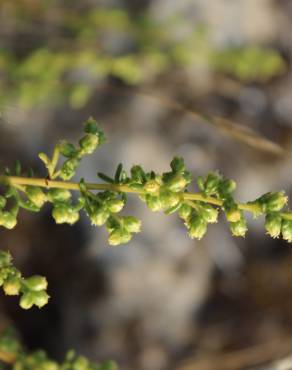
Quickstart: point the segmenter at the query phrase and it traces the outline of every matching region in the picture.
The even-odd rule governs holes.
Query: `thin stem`
[[[73,182],[51,180],[44,178],[35,178],[12,176],[0,175],[0,183],[4,185],[13,185],[11,186],[28,185],[37,186],[49,189],[51,188],[55,188],[71,190],[80,191],[80,187],[79,183]],[[129,186],[120,184],[98,183],[85,183],[87,190],[104,190],[115,191],[125,193],[143,194],[143,191],[131,189]],[[223,202],[213,197],[204,196],[203,194],[199,193],[181,193],[183,199],[191,201],[199,201],[212,204],[221,207],[223,204]],[[247,211],[256,214],[258,210],[256,204],[244,203],[239,203],[238,208],[244,211]],[[288,220],[292,220],[292,212],[284,212],[280,214],[284,219]]]

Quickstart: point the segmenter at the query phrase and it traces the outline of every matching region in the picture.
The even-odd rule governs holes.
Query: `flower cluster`
[[[0,337],[0,362],[8,363],[12,365],[14,370],[87,370],[117,370],[117,366],[113,361],[109,361],[102,364],[93,363],[83,356],[78,356],[72,351],[68,352],[64,362],[60,364],[53,360],[51,360],[45,352],[41,350],[36,351],[32,353],[26,353],[22,347],[15,334],[11,328],[9,328],[4,331]]]
[[[20,271],[12,265],[12,258],[9,252],[0,251],[0,286],[2,286],[5,294],[11,296],[13,296],[21,294],[20,302],[20,306],[24,309],[28,309],[35,305],[40,308],[47,304],[49,297],[46,291],[47,287],[47,281],[45,277],[37,275],[32,276],[28,278],[23,278]]]

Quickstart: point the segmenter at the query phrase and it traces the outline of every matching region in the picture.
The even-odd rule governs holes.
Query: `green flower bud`
[[[33,301],[34,299],[34,304],[39,308],[40,308],[47,304],[49,299],[49,295],[43,290],[39,291],[37,291],[33,292],[33,297],[34,295]]]
[[[34,302],[34,293],[32,292],[27,292],[22,295],[22,296],[19,303],[21,308],[25,309],[29,309],[33,306]]]
[[[52,210],[52,216],[57,224],[59,224],[66,223],[68,219],[68,213],[69,215],[68,207],[70,206],[63,204],[58,204],[54,206]]]
[[[19,294],[21,287],[21,282],[19,278],[14,276],[11,276],[5,281],[3,285],[3,289],[6,295],[11,295],[9,296],[17,295]]]
[[[98,207],[91,211],[89,215],[92,225],[99,226],[103,226],[101,225],[105,224],[108,219],[110,214],[109,213],[106,209],[105,207]]]
[[[0,268],[7,267],[5,266],[10,266],[12,261],[12,258],[9,252],[1,251],[0,252]]]
[[[39,208],[41,208],[44,204],[45,203],[47,198],[46,195],[41,189],[41,188],[34,186],[26,186],[26,194],[29,200],[35,205]]]
[[[215,173],[211,173],[207,175],[207,178],[206,178],[204,187],[206,196],[207,195],[212,195],[217,193],[221,180],[221,176]]]
[[[78,158],[73,157],[65,161],[62,166],[60,172],[60,177],[64,180],[68,180],[72,178],[75,174],[75,173],[80,161]]]
[[[193,214],[190,219],[188,223],[187,221],[187,226],[189,226],[189,230],[188,233],[191,238],[194,239],[194,238],[200,240],[205,234],[207,230],[207,223],[203,218],[202,216],[197,213],[193,213]]]
[[[282,224],[282,229],[281,227],[282,235],[283,239],[289,242],[289,243],[292,242],[292,222],[291,220],[287,220],[283,219]]]
[[[123,223],[126,230],[131,233],[137,233],[141,231],[141,221],[138,219],[132,216],[126,216],[128,217],[123,217]]]
[[[281,210],[287,203],[288,199],[284,192],[270,192],[265,194],[257,200],[263,205],[264,210],[267,212],[277,212]]]
[[[221,193],[226,194],[231,194],[236,188],[236,184],[234,180],[226,179],[222,181],[221,182],[219,188]]]
[[[183,172],[185,169],[184,159],[181,157],[174,157],[170,164],[170,166],[172,170],[174,173]]]
[[[165,185],[169,191],[174,192],[179,192],[183,191],[188,183],[187,182],[185,178],[181,175],[177,175],[175,176],[174,176],[169,180],[165,183]]]
[[[178,211],[178,213],[181,218],[186,221],[190,216],[192,212],[192,207],[188,205],[183,203],[180,207]]]
[[[81,356],[79,356],[74,362],[73,367],[72,365],[72,370],[88,370],[89,368],[89,362],[85,357]]]
[[[6,203],[6,198],[0,195],[0,209],[3,209],[5,207]]]
[[[109,199],[106,204],[109,211],[113,213],[117,213],[121,211],[123,209],[124,205],[124,201],[120,199]]]
[[[72,207],[69,211],[67,218],[67,221],[66,222],[71,225],[75,224],[79,219],[80,218],[79,213],[79,212],[72,209]]]
[[[79,142],[80,146],[82,150],[82,154],[92,154],[98,146],[99,142],[98,136],[97,136],[94,134],[89,133],[83,137]]]
[[[35,275],[28,278],[24,279],[24,283],[26,287],[30,290],[35,291],[39,291],[46,290],[48,285],[47,280],[45,277],[37,275]]]
[[[148,180],[144,185],[144,190],[146,193],[153,194],[157,194],[159,192],[160,188],[160,183],[155,180]]]
[[[131,240],[132,236],[130,232],[122,228],[119,228],[115,229],[110,233],[109,238],[108,240],[110,245],[115,246],[121,244],[123,244],[128,242]]]
[[[15,227],[17,223],[17,220],[15,215],[7,211],[3,211],[2,214],[0,211],[0,226],[2,226],[8,229],[11,229]]]
[[[163,209],[167,209],[175,206],[180,202],[181,198],[179,194],[168,191],[162,191],[160,194],[160,198],[161,204]]]
[[[157,196],[153,196],[147,195],[146,198],[146,203],[150,210],[152,210],[154,212],[160,211],[162,209],[162,205],[159,197]]]
[[[265,227],[268,234],[273,238],[278,238],[281,232],[282,220],[282,218],[280,214],[278,213],[269,213],[266,215],[265,222]]]
[[[230,228],[233,236],[240,236],[244,237],[246,233],[247,229],[246,221],[244,217],[242,216],[240,220],[236,222],[230,222]]]
[[[96,120],[92,117],[90,117],[84,124],[84,131],[87,133],[94,134],[98,133],[98,126]]]
[[[58,370],[59,368],[58,364],[56,362],[48,360],[47,360],[42,363],[42,365],[41,370]]]
[[[200,210],[202,216],[207,223],[216,223],[218,218],[218,210],[210,205],[206,203],[207,204],[201,205]]]
[[[241,218],[241,213],[236,204],[232,204],[231,206],[224,206],[225,212],[226,217],[229,222],[238,222]]]
[[[69,190],[65,189],[58,189],[53,188],[49,190],[47,194],[47,197],[50,202],[54,202],[58,201],[60,202],[64,202],[70,199],[71,197],[71,193]]]
[[[62,141],[59,145],[59,149],[61,154],[65,157],[70,158],[76,155],[77,153],[77,151],[74,145],[66,141]]]

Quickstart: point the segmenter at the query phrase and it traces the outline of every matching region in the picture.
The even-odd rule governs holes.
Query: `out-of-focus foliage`
[[[78,108],[85,105],[99,81],[109,76],[114,76],[131,85],[141,84],[175,68],[204,67],[211,71],[227,73],[243,81],[263,81],[282,73],[285,68],[284,62],[280,55],[271,49],[249,46],[221,48],[215,45],[209,32],[201,25],[195,24],[184,31],[185,20],[177,17],[171,17],[158,21],[146,14],[132,16],[124,10],[95,8],[77,10],[72,6],[71,12],[59,5],[50,6],[47,2],[28,2],[23,0],[16,3],[2,2],[8,9],[7,13],[13,21],[11,39],[0,47],[0,103],[16,103],[22,107],[29,107],[48,102],[55,104],[67,100],[73,107]],[[30,44],[24,47],[23,53],[15,53],[13,45],[18,36],[29,34]],[[3,22],[0,31],[6,32]]]

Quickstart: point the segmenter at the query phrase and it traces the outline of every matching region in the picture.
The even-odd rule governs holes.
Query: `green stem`
[[[80,191],[80,187],[79,183],[74,182],[60,181],[51,180],[44,178],[35,178],[11,176],[0,175],[0,183],[4,185],[9,185],[13,186],[26,185],[37,186],[49,189],[51,188],[55,188],[71,190]],[[131,189],[128,185],[115,184],[103,183],[105,184],[95,183],[85,183],[87,190],[104,190],[115,191],[125,193],[143,194],[142,191]],[[182,193],[182,197],[186,200],[199,201],[209,203],[221,207],[223,204],[223,202],[213,197],[207,197],[200,193]],[[257,212],[257,206],[253,204],[247,203],[239,203],[238,205],[239,209],[250,212],[256,214]],[[288,220],[292,220],[292,212],[283,212],[281,214],[284,219]]]

